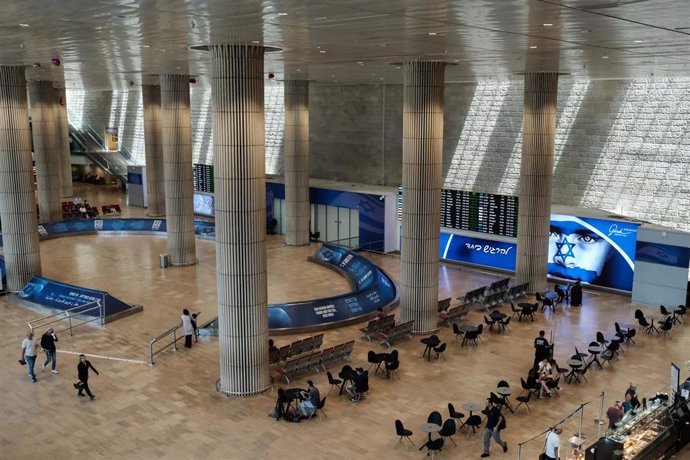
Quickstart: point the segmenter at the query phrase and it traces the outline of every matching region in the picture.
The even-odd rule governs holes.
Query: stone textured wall
[[[78,126],[90,126],[103,137],[106,126],[116,126],[119,130],[120,142],[129,150],[133,157],[132,164],[143,165],[145,161],[143,118],[143,106],[140,86],[130,91],[89,91],[67,90],[67,100],[70,122]],[[271,174],[283,174],[283,131],[284,127],[283,88],[282,82],[267,82],[265,89],[266,145],[266,173]],[[193,163],[212,164],[213,159],[212,148],[213,142],[210,103],[211,88],[197,83],[191,86],[191,102]]]
[[[690,79],[618,80],[587,81],[561,79],[559,84],[553,203],[601,208],[690,231],[690,186],[686,179],[690,172]],[[383,85],[314,85],[310,86],[310,173],[312,177],[390,185],[400,185],[402,170],[402,85],[385,85],[385,104]],[[488,81],[471,84],[446,84],[445,94],[444,187],[517,195],[520,163],[523,92],[523,80],[507,82]],[[123,92],[88,93],[68,91],[67,100],[71,119],[105,127],[111,114],[118,120],[123,110],[127,113]],[[266,173],[283,174],[283,90],[281,82],[268,82],[265,90],[266,112]],[[192,90],[192,124],[195,162],[211,163],[211,126],[209,104],[210,89],[195,84]],[[120,126],[121,140],[131,139],[132,145],[124,143],[143,164],[143,124],[123,116]],[[141,104],[139,95],[127,99],[127,104]]]

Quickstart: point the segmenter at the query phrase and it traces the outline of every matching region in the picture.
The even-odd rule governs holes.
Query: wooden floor
[[[310,458],[348,459],[371,458],[422,458],[424,453],[397,445],[393,421],[399,417],[412,432],[418,446],[424,437],[419,428],[431,411],[440,410],[446,419],[448,401],[458,408],[468,401],[482,404],[501,378],[509,381],[516,396],[533,358],[532,342],[539,329],[556,332],[556,359],[564,365],[576,345],[584,350],[597,331],[613,331],[613,321],[630,322],[635,308],[627,297],[585,291],[583,308],[559,310],[554,314],[539,315],[535,323],[512,323],[508,334],[487,333],[478,349],[462,349],[455,345],[451,331],[444,327],[439,334],[449,345],[445,361],[424,362],[418,336],[395,345],[401,356],[400,380],[390,381],[371,375],[369,397],[357,406],[331,393],[326,402],[327,420],[296,424],[278,422],[266,416],[276,400],[273,392],[246,399],[225,397],[215,392],[219,359],[216,339],[202,340],[191,350],[162,353],[154,367],[145,366],[148,340],[178,322],[183,306],[202,313],[202,319],[215,316],[215,243],[197,240],[198,267],[159,269],[157,256],[165,250],[165,238],[145,236],[81,236],[41,242],[43,275],[53,279],[108,291],[127,302],[145,305],[143,312],[100,327],[83,326],[72,336],[59,334],[58,375],[38,371],[38,383],[29,382],[25,368],[16,364],[27,321],[42,316],[39,312],[12,304],[7,296],[0,298],[0,347],[0,381],[5,394],[0,405],[0,459],[71,458],[181,459],[226,458]],[[622,397],[629,381],[637,384],[640,397],[652,394],[668,385],[671,361],[680,365],[685,379],[690,337],[687,326],[682,325],[668,338],[639,334],[635,345],[628,347],[610,370],[593,369],[584,385],[565,385],[560,398],[531,401],[531,413],[508,414],[503,438],[509,443],[508,455],[492,444],[492,458],[517,458],[517,444],[543,431],[585,402],[584,430],[589,442],[596,440],[600,392],[605,392],[606,406]],[[314,298],[348,291],[348,284],[334,272],[305,261],[316,247],[287,248],[278,236],[269,238],[269,302]],[[441,266],[439,297],[457,296],[502,276],[453,266]],[[97,400],[79,399],[72,385],[76,379],[77,352],[98,355],[90,360],[101,373],[89,381]],[[378,344],[360,340],[356,325],[326,332],[324,346],[356,339],[353,364],[365,366],[367,350],[382,350]],[[482,451],[480,434],[468,436],[464,432],[456,436],[457,448],[448,441],[440,458],[478,458]],[[80,186],[76,193],[99,205],[124,200],[108,188]],[[391,256],[370,256],[397,280],[400,259]],[[535,459],[543,446],[543,436],[523,446],[522,458]],[[330,390],[324,374],[311,377],[324,395]],[[565,423],[564,440],[577,430],[578,417]],[[144,216],[142,209],[124,208],[126,217]],[[478,325],[483,315],[471,311],[468,322]],[[278,346],[302,336],[277,336]],[[291,384],[304,387],[307,377]],[[675,458],[690,458],[686,449]]]

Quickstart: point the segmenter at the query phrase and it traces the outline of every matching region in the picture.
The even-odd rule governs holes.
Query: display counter
[[[607,436],[600,439],[592,446],[586,450],[585,460],[619,459],[626,460],[640,460],[664,458],[664,454],[673,447],[677,438],[674,422],[669,412],[669,408],[665,400],[657,399],[651,401],[644,407],[638,408],[636,413],[630,412],[618,423],[617,429],[608,431]]]

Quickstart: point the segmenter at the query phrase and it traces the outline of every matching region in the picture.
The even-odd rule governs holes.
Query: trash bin
[[[160,267],[163,268],[164,268],[168,267],[169,263],[169,261],[168,254],[167,254],[163,253],[165,254],[160,254]]]

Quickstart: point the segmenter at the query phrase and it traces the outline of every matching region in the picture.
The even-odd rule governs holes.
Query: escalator
[[[82,127],[81,129],[69,122],[69,133],[71,141],[71,152],[85,155],[108,174],[115,178],[119,178],[125,181],[127,180],[127,170],[128,160],[132,158],[130,153],[123,145],[119,151],[105,150],[103,138],[94,130],[90,127]]]

